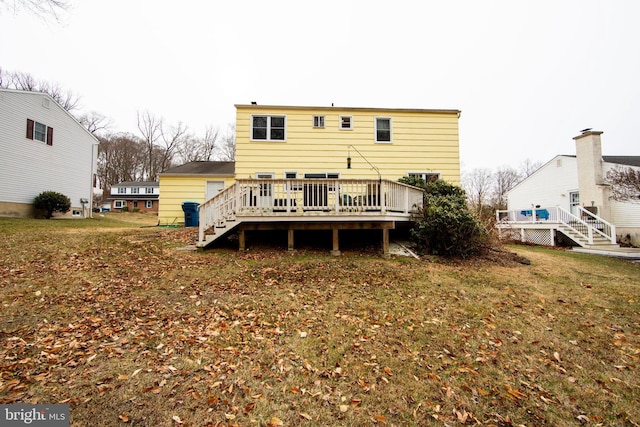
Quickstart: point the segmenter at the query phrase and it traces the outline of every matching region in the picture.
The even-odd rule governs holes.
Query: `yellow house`
[[[236,158],[234,183],[200,206],[198,247],[205,247],[231,230],[238,229],[240,249],[245,248],[245,230],[287,229],[289,249],[293,249],[295,230],[324,229],[333,231],[333,254],[339,254],[339,231],[347,229],[382,229],[383,252],[388,252],[388,232],[400,222],[411,223],[412,213],[422,205],[422,190],[396,182],[399,178],[417,175],[429,180],[440,178],[454,184],[460,184],[459,140],[458,129],[460,110],[277,106],[236,105]]]
[[[234,162],[200,161],[194,161],[167,170],[159,175],[160,199],[158,217],[160,225],[184,225],[184,213],[181,205],[186,201],[196,202],[200,204],[213,197],[234,182]]]
[[[253,178],[270,175],[275,178],[302,178],[310,174],[331,174],[340,178],[378,178],[378,170],[382,178],[393,180],[412,174],[419,174],[426,178],[438,177],[456,185],[460,183],[459,139],[458,130],[459,110],[401,109],[236,105],[236,178]],[[347,158],[351,158],[351,164],[347,165]]]

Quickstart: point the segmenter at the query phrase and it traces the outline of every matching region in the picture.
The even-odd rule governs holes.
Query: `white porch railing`
[[[529,224],[559,224],[574,233],[581,238],[585,240],[588,245],[594,245],[594,236],[600,236],[607,240],[612,244],[616,244],[616,229],[614,225],[583,208],[578,205],[577,210],[579,215],[575,215],[561,207],[556,206],[551,208],[543,208],[512,210],[500,210],[496,211],[496,216],[498,227],[502,225],[520,225],[525,226]]]
[[[238,179],[235,183],[204,203],[199,208],[199,242],[205,241],[205,231],[213,227],[224,227],[228,221],[240,221],[244,217],[267,216],[274,217],[290,217],[311,216],[315,217],[381,215],[392,213],[403,215],[409,218],[417,207],[422,207],[423,193],[421,189],[389,180],[307,179]]]

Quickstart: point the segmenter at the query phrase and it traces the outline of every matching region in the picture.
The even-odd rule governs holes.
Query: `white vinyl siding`
[[[66,111],[53,101],[49,101],[49,108],[43,107],[43,99],[48,99],[43,93],[0,89],[0,156],[3,165],[0,169],[0,201],[12,203],[32,204],[34,197],[44,191],[50,190],[60,192],[71,199],[71,209],[82,209],[81,198],[92,200],[92,179],[96,169],[97,147],[98,141]],[[25,138],[28,119],[40,123],[45,124],[47,128],[55,129],[55,143],[51,145],[36,143]]]
[[[525,180],[508,192],[508,209],[513,210],[531,208],[532,205],[539,205],[543,207],[550,207],[559,206],[567,210],[570,210],[570,192],[574,191],[578,191],[578,182],[577,163],[575,157],[565,156],[557,156],[539,169]]]

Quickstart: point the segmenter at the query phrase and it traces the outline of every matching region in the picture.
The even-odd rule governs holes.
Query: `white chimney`
[[[585,129],[580,135],[575,137],[577,163],[580,204],[584,207],[590,210],[597,209],[596,214],[606,220],[610,220],[609,194],[608,187],[605,183],[604,178],[602,153],[601,140],[600,135],[604,132]]]

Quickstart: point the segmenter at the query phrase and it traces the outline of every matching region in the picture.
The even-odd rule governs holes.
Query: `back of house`
[[[441,178],[454,184],[460,183],[459,141],[458,122],[460,110],[377,108],[274,106],[252,104],[247,105],[236,105],[236,178],[334,178],[357,179],[383,178],[395,181],[409,175],[419,175],[427,179]]]

